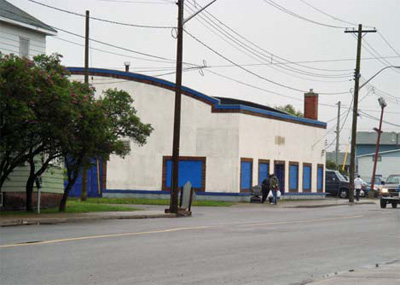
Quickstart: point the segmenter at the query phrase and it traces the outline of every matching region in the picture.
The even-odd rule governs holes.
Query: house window
[[[20,37],[19,40],[19,56],[22,57],[26,57],[28,58],[29,56],[30,40],[26,38]]]
[[[377,156],[377,162],[381,161],[381,156]],[[372,160],[374,163],[375,159],[375,156],[372,156]]]
[[[303,192],[311,192],[311,175],[312,165],[309,163],[303,163]]]
[[[298,163],[296,162],[289,162],[289,192],[298,192]]]
[[[241,166],[240,192],[249,192],[252,186],[252,173],[253,163],[253,159],[249,158],[241,158]]]
[[[323,192],[323,188],[324,170],[324,166],[320,164],[319,164],[317,168],[317,192]]]
[[[197,191],[205,191],[205,178],[206,170],[205,172],[206,162],[206,157],[188,157],[180,156],[179,166],[178,187],[182,187],[189,181],[194,189]],[[168,156],[164,156],[163,161],[163,165],[162,190],[166,191],[170,191],[172,186],[172,167],[173,163],[172,161],[172,157]]]

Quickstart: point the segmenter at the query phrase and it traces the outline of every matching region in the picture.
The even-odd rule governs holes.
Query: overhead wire
[[[133,24],[120,22],[91,16],[89,18],[93,20],[119,25],[124,26],[139,28],[163,29],[169,29],[174,28],[176,27],[168,26],[156,26],[137,24]],[[81,17],[86,17],[86,15],[75,12],[70,11],[53,6],[46,4],[33,0],[28,0],[28,1],[47,8],[55,10],[61,12]]]

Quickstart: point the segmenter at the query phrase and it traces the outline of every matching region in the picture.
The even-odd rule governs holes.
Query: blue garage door
[[[268,176],[269,172],[269,163],[259,163],[259,176],[258,174],[259,179],[258,184],[261,185],[262,185],[262,181]]]
[[[189,180],[192,185],[193,189],[194,187],[196,191],[204,191],[203,178],[203,174],[204,161],[200,160],[181,160],[179,163],[179,168],[178,187],[183,187],[185,183]],[[166,188],[171,188],[172,184],[172,160],[167,160],[166,165]]]
[[[311,166],[309,165],[304,165],[303,168],[303,191],[306,192],[311,192]]]
[[[97,160],[92,158],[91,163],[91,167],[87,171],[87,193],[88,197],[100,197],[103,190],[102,188],[103,174],[103,170],[102,159]],[[80,174],[75,183],[71,189],[68,197],[81,197],[82,181],[82,174]],[[64,189],[67,185],[68,181],[64,181]]]
[[[250,161],[241,161],[241,184],[240,191],[243,192],[249,192],[252,185],[252,162]]]

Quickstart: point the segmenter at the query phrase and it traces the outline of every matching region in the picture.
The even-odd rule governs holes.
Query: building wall
[[[298,192],[302,192],[303,178],[303,163],[312,163],[311,191],[316,193],[317,181],[317,165],[321,164],[325,165],[325,154],[323,151],[323,142],[316,144],[312,149],[312,145],[316,143],[324,134],[327,130],[309,126],[256,117],[254,116],[242,115],[240,118],[240,146],[239,157],[253,158],[253,185],[258,184],[258,160],[269,160],[269,173],[274,173],[274,161],[285,161],[285,192],[289,192],[289,163],[292,162],[298,163]]]
[[[376,174],[381,174],[385,179],[391,174],[400,173],[400,151],[396,152],[391,152],[383,154],[379,154],[382,160],[377,162]],[[373,155],[367,155],[369,156],[360,157],[358,158],[359,172],[360,177],[372,177],[373,167]]]
[[[21,51],[19,50],[20,44],[20,37],[24,38],[29,39],[29,57],[31,58],[36,55],[46,53],[46,38],[45,34],[36,32],[31,30],[20,27],[15,26],[4,22],[0,22],[0,52],[4,54],[10,54],[12,53],[19,56]]]
[[[214,112],[211,104],[183,95],[182,104],[180,157],[206,157],[206,168],[205,191],[210,192],[221,192],[238,193],[240,189],[240,159],[244,157],[253,158],[253,185],[258,184],[258,159],[271,159],[270,172],[273,172],[273,160],[285,160],[286,184],[288,186],[289,161],[299,161],[299,192],[301,192],[302,163],[312,163],[312,192],[316,192],[317,164],[325,165],[325,156],[323,152],[323,141],[311,147],[324,134],[325,129],[234,112]],[[143,83],[91,75],[91,82],[96,88],[98,97],[106,88],[117,88],[127,91],[134,100],[134,105],[141,120],[152,125],[154,129],[146,145],[139,147],[131,143],[131,152],[124,159],[113,155],[107,165],[107,190],[162,190],[163,182],[163,157],[172,155],[173,120],[175,92],[167,89]],[[279,145],[275,144],[276,136],[282,136],[285,140],[285,144]],[[74,74],[73,79],[82,81],[82,76]]]

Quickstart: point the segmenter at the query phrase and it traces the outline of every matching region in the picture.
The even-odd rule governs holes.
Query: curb
[[[69,223],[89,221],[106,220],[111,220],[116,219],[114,220],[129,219],[139,219],[162,218],[174,218],[177,216],[174,214],[139,214],[141,215],[135,214],[137,215],[123,215],[87,216],[68,218],[44,218],[22,219],[18,219],[6,221],[0,221],[0,227],[6,227],[28,225],[47,225],[65,223]]]

